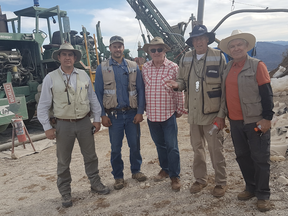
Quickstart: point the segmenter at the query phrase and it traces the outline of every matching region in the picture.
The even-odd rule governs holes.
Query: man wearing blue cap
[[[223,153],[223,132],[221,131],[225,124],[224,120],[225,116],[224,108],[226,103],[221,99],[221,90],[222,76],[225,64],[225,57],[220,51],[207,46],[215,41],[215,34],[207,31],[206,25],[196,25],[193,29],[186,43],[194,49],[186,53],[180,61],[178,76],[176,81],[169,80],[165,82],[172,88],[179,91],[186,91],[186,99],[185,103],[188,109],[188,120],[190,127],[191,144],[194,152],[193,172],[196,180],[192,185],[190,192],[194,194],[200,192],[203,188],[207,186],[208,177],[207,172],[205,145],[206,140],[210,154],[212,165],[215,171],[215,186],[212,194],[216,197],[223,197],[227,189],[226,182],[227,180],[225,159]],[[217,130],[211,130],[215,126]]]
[[[143,121],[143,116],[145,104],[145,89],[142,75],[136,63],[123,57],[124,47],[124,39],[117,35],[110,38],[110,42],[109,49],[111,53],[111,57],[99,65],[96,70],[95,91],[102,109],[101,117],[103,126],[109,127],[109,134],[111,146],[111,157],[112,173],[115,179],[114,188],[116,190],[120,190],[125,186],[124,179],[124,165],[121,152],[123,138],[125,133],[130,151],[130,169],[132,174],[132,178],[140,182],[145,181],[147,178],[140,170],[142,162],[142,158],[140,152],[140,122]]]

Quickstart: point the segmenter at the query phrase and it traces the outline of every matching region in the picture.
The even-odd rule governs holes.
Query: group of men
[[[47,138],[52,139],[56,138],[57,146],[57,185],[62,198],[63,207],[72,206],[70,164],[72,150],[77,137],[84,160],[86,173],[91,183],[91,191],[101,194],[108,194],[111,190],[102,184],[99,175],[97,156],[95,152],[94,133],[100,130],[100,124],[109,128],[109,135],[111,146],[111,156],[112,174],[115,180],[114,189],[119,190],[125,186],[123,170],[124,166],[121,154],[122,143],[125,133],[130,151],[130,159],[132,178],[140,182],[148,178],[141,171],[142,158],[140,152],[140,128],[139,123],[143,121],[143,114],[145,109],[151,137],[156,146],[160,167],[159,173],[154,176],[154,181],[161,181],[170,177],[172,191],[179,191],[181,187],[180,176],[180,157],[177,137],[178,131],[176,118],[187,112],[184,107],[184,91],[187,105],[191,144],[194,152],[193,171],[195,180],[190,189],[191,194],[197,193],[207,186],[208,181],[205,146],[207,142],[213,168],[215,172],[215,186],[211,194],[216,197],[223,197],[227,189],[227,178],[225,158],[223,152],[223,134],[222,130],[225,126],[225,116],[229,119],[236,158],[246,184],[244,191],[238,194],[238,200],[247,200],[257,196],[257,208],[261,211],[267,211],[271,209],[269,184],[270,170],[269,160],[270,152],[270,128],[273,115],[273,96],[268,72],[264,63],[246,54],[255,46],[255,37],[251,34],[235,30],[232,35],[222,40],[219,45],[220,51],[207,46],[215,41],[215,34],[207,31],[205,25],[196,25],[185,43],[194,49],[185,53],[179,62],[179,66],[166,58],[166,52],[170,51],[170,47],[157,36],[142,48],[152,59],[144,64],[141,72],[135,62],[123,58],[124,40],[119,36],[111,36],[109,48],[112,56],[97,67],[95,82],[95,94],[89,77],[84,71],[74,68],[73,64],[81,59],[81,53],[68,43],[64,43],[51,57],[60,62],[60,67],[47,75],[43,81],[42,91],[37,111],[39,120],[43,125]],[[56,122],[54,129],[49,122],[49,111],[52,107]],[[232,59],[227,66],[223,52],[227,53]],[[256,133],[254,128],[260,128],[261,133]],[[93,124],[89,119],[93,115]],[[218,130],[211,130],[216,125]]]

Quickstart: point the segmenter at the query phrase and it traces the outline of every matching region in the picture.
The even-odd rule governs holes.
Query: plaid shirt
[[[165,80],[176,80],[176,76],[178,72],[178,65],[165,58],[163,64],[158,68],[155,67],[152,61],[150,61],[144,64],[142,70],[142,74],[145,85],[146,111],[148,119],[153,122],[162,122],[168,120],[176,111],[178,114],[182,114],[186,113],[184,109],[184,96],[183,92],[177,92],[172,89],[166,85]]]

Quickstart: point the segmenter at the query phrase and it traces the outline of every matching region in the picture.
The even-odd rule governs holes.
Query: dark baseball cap
[[[120,36],[119,36],[115,35],[117,36],[112,36],[110,39],[110,45],[117,42],[122,43],[124,46],[124,39]]]

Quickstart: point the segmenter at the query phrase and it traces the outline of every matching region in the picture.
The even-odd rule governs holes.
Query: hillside
[[[288,42],[282,41],[277,41],[275,42],[257,42],[256,47],[256,55],[255,57],[263,61],[266,65],[269,71],[270,71],[278,67],[278,65],[282,62],[283,58],[283,54],[288,48]]]

